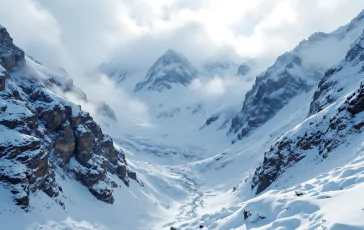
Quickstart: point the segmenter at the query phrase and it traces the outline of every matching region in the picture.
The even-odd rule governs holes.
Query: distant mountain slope
[[[160,91],[168,90],[172,89],[173,85],[181,85],[186,86],[192,82],[192,80],[196,77],[197,73],[196,69],[193,66],[182,54],[178,53],[170,49],[165,53],[150,67],[144,80],[140,82],[136,85],[134,90],[135,92],[143,90],[152,91]]]

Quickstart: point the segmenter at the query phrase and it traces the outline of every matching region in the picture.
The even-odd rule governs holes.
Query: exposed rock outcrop
[[[0,46],[4,48],[0,48],[0,63],[3,68],[5,68],[5,70],[9,71],[13,70],[16,66],[17,65],[21,65],[25,63],[25,55],[24,51],[20,49],[13,44],[13,40],[6,29],[0,25]]]
[[[81,107],[72,103],[52,92],[52,85],[63,86],[62,77],[50,74],[43,76],[32,70],[39,67],[39,63],[30,58],[26,59],[23,51],[15,46],[5,28],[0,28],[0,77],[1,81],[0,100],[0,134],[2,138],[0,142],[0,183],[13,193],[15,202],[23,207],[28,207],[30,193],[38,190],[42,190],[51,197],[58,195],[61,189],[55,178],[55,168],[59,167],[66,171],[70,177],[75,178],[88,188],[92,194],[101,200],[110,203],[115,202],[112,193],[116,185],[110,174],[115,174],[129,186],[129,178],[136,179],[136,173],[127,173],[129,170],[123,152],[114,146],[113,141],[100,127],[87,112],[81,110]],[[67,90],[74,87],[68,80],[68,86],[63,90]],[[46,72],[46,68],[41,65],[41,71]]]
[[[351,134],[362,132],[362,128],[364,125],[364,119],[363,114],[356,115],[363,110],[357,108],[363,108],[364,92],[364,88],[362,85],[357,91],[345,99],[343,105],[339,107],[333,115],[329,115],[336,109],[331,110],[326,113],[315,115],[293,130],[288,133],[274,144],[265,154],[263,162],[256,170],[252,180],[252,188],[256,188],[256,193],[259,194],[275,181],[287,168],[292,166],[306,157],[307,150],[314,149],[322,159],[326,158],[331,151],[347,141]]]
[[[302,59],[296,53],[285,53],[284,55],[280,56],[272,67],[257,77],[253,88],[246,94],[242,110],[232,119],[229,133],[238,133],[237,138],[240,139],[249,134],[252,130],[257,128],[263,124],[271,118],[281,109],[294,97],[303,92],[307,91],[313,87],[312,80],[305,80],[300,74],[304,71],[304,67],[302,65]],[[320,74],[319,69],[314,69],[306,73],[308,79],[317,79]]]

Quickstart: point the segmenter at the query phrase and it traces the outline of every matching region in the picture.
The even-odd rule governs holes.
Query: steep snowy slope
[[[345,55],[351,44],[360,34],[364,28],[363,17],[363,12],[347,25],[338,29],[331,33],[315,33],[306,40],[302,41],[295,49],[280,56],[273,65],[257,77],[253,88],[246,94],[242,109],[232,120],[229,133],[237,134],[237,139],[241,139],[247,135],[253,130],[261,125],[271,118],[294,97],[315,87],[326,69],[339,62]]]
[[[320,157],[325,158],[337,147],[345,143],[350,143],[351,136],[356,136],[360,135],[363,121],[362,107],[363,87],[361,82],[363,78],[362,74],[363,54],[362,46],[364,37],[362,34],[347,53],[346,57],[338,66],[328,70],[321,81],[311,104],[310,112],[311,116],[301,124],[286,134],[273,146],[266,152],[264,161],[261,167],[258,168],[253,179],[253,187],[257,186],[257,193],[259,193],[269,186],[284,170],[285,168],[293,165],[304,158],[308,152],[317,151]]]

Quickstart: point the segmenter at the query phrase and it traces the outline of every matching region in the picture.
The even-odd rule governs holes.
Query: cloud
[[[218,102],[222,104],[226,103],[230,104],[239,103],[243,101],[246,93],[251,87],[254,82],[255,81],[251,81],[251,75],[249,74],[245,76],[235,76],[230,75],[222,76],[215,75],[214,77],[210,78],[197,78],[193,80],[189,87],[192,97],[196,101],[210,101]]]
[[[301,40],[306,38],[315,32],[321,31],[326,32],[330,32],[347,23],[358,14],[364,8],[364,2],[359,0],[354,0],[350,1],[346,0],[307,0],[303,1],[299,0],[275,0],[270,2],[266,1],[258,11],[254,9],[243,15],[239,21],[235,24],[236,39],[232,37],[232,42],[236,43],[237,50],[241,54],[247,53],[251,56],[259,57],[262,56],[269,56],[273,58],[279,55],[284,51],[293,49]],[[249,24],[253,24],[249,27],[250,34],[240,27],[245,21]]]
[[[233,80],[232,78],[224,78],[226,79],[216,76],[214,78],[210,79],[205,82],[198,78],[193,80],[190,86],[190,89],[197,92],[200,92],[203,96],[208,97],[218,97],[223,96],[226,92],[226,88],[230,87]]]
[[[122,88],[118,87],[105,75],[100,75],[96,76],[93,76],[91,81],[83,89],[87,92],[92,92],[92,98],[87,100],[81,99],[79,95],[71,91],[69,92],[63,92],[59,87],[54,87],[53,90],[54,91],[76,104],[81,105],[82,109],[89,112],[94,119],[105,126],[108,132],[115,135],[118,135],[124,132],[133,126],[149,124],[150,119],[147,105],[141,101],[127,94]],[[103,115],[99,109],[99,102],[106,102],[116,114],[117,122]]]
[[[0,23],[8,29],[16,44],[23,48],[27,54],[33,56],[49,67],[62,66],[66,68],[76,85],[83,89],[91,99],[104,100],[121,113],[124,120],[148,120],[147,106],[126,93],[121,89],[116,89],[115,85],[102,76],[99,81],[90,80],[90,71],[105,62],[113,60],[117,66],[128,69],[145,70],[169,47],[184,54],[193,64],[197,65],[206,59],[215,56],[227,58],[246,57],[255,57],[267,64],[272,63],[276,57],[285,51],[293,49],[300,41],[316,31],[329,32],[348,22],[364,8],[364,0],[244,0],[130,0],[110,0],[106,1],[92,0],[64,0],[60,1],[38,0],[0,0]],[[204,98],[220,98],[236,96],[242,99],[251,82],[242,81],[241,79],[217,76],[211,79],[195,81],[191,87],[192,91]]]
[[[52,65],[55,63],[67,63],[67,49],[62,44],[61,38],[60,36],[62,32],[59,27],[57,19],[38,2],[30,0],[24,0],[14,1],[0,0],[1,7],[0,8],[0,24],[6,27],[10,34],[13,38],[15,43],[25,50],[28,54],[36,56],[40,60],[41,60],[48,65]]]
[[[90,69],[107,60],[116,59],[127,67],[140,68],[147,68],[156,57],[169,48],[174,48],[185,54],[191,61],[198,62],[214,55],[219,55],[227,50],[234,56],[237,52],[240,56],[263,57],[273,59],[285,51],[291,49],[300,41],[316,31],[330,31],[346,23],[357,14],[364,6],[364,2],[360,0],[260,0],[253,1],[247,0],[238,1],[234,0],[193,0],[111,0],[107,1],[89,0],[81,0],[77,1],[69,0],[56,1],[40,0],[24,0],[14,1],[0,0],[2,6],[0,10],[0,22],[6,26],[15,38],[16,42],[29,53],[44,62],[66,66],[75,65],[80,69]]]
[[[93,76],[92,81],[84,88],[86,92],[93,92],[92,94],[93,98],[99,101],[107,102],[110,107],[114,110],[117,117],[123,126],[134,125],[141,123],[148,122],[149,120],[148,108],[146,104],[139,100],[129,95],[121,88],[116,86],[114,82],[104,75],[98,76]]]

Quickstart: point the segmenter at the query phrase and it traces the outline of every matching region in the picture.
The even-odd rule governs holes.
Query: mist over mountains
[[[364,14],[362,1],[241,1],[148,1],[66,1],[21,0],[17,3],[0,0],[0,133],[0,229],[262,229],[364,229],[361,198],[364,187],[363,129],[364,125]]]

